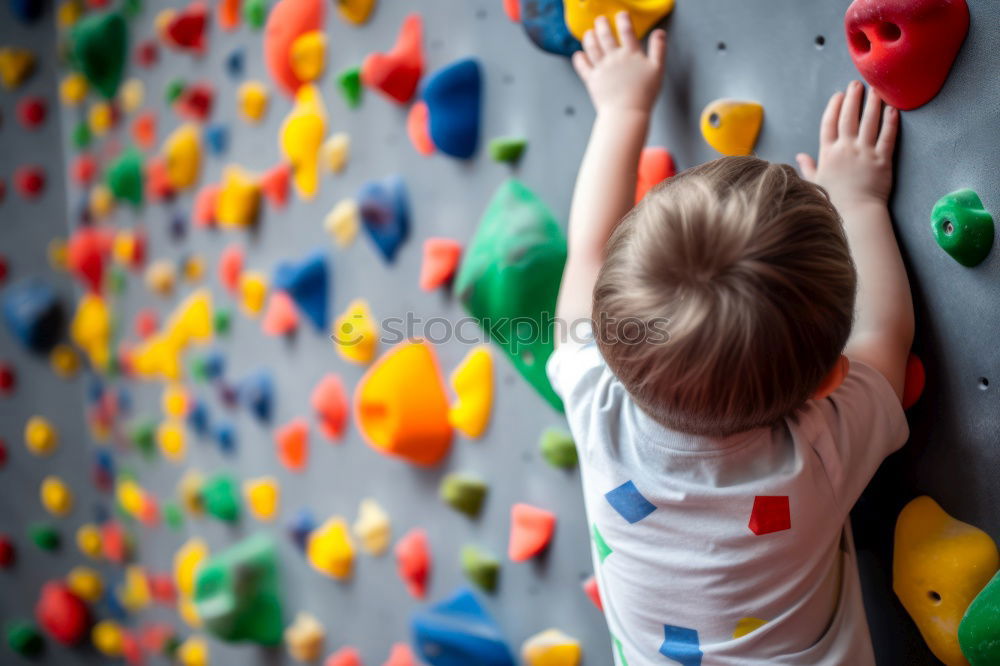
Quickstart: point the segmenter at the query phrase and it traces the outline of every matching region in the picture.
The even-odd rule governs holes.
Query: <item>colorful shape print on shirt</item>
[[[633,524],[640,521],[657,509],[657,508],[642,495],[633,482],[630,480],[604,495],[611,505],[624,519]]]
[[[791,525],[789,498],[785,496],[756,496],[748,525],[749,529],[755,534],[759,536],[790,529]]]
[[[765,625],[767,621],[759,618],[751,617],[744,617],[739,620],[736,625],[733,633],[733,637],[735,640],[751,633],[757,629]]]
[[[596,524],[592,524],[592,536],[599,558],[602,563],[613,551],[606,542],[598,529]]]
[[[671,625],[664,625],[664,640],[659,649],[661,654],[685,666],[700,666],[702,659],[702,654],[697,631],[693,629]]]

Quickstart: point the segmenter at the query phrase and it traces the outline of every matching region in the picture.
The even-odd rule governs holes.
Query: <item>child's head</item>
[[[774,423],[805,403],[837,365],[852,326],[857,279],[840,218],[822,189],[800,178],[791,167],[749,157],[727,157],[687,170],[653,189],[620,224],[608,243],[606,257],[593,294],[598,344],[609,366],[644,410],[669,427],[689,433],[722,436]],[[646,335],[635,335],[641,321]]]

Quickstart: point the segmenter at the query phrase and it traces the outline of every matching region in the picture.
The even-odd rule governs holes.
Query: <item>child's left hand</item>
[[[600,15],[595,22],[595,28],[584,33],[583,50],[573,54],[572,63],[584,83],[598,112],[612,110],[635,111],[646,113],[650,111],[660,90],[665,60],[666,36],[663,30],[657,29],[650,34],[648,52],[644,53],[636,36],[629,13],[623,11],[616,15],[616,25],[620,41],[616,39],[607,18]]]

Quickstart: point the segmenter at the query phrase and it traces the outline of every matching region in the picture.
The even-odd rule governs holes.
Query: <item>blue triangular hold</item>
[[[309,534],[316,528],[317,523],[311,510],[307,508],[302,508],[297,513],[289,525],[288,531],[293,541],[300,550],[305,550],[307,541]]]
[[[462,159],[471,158],[476,151],[480,130],[480,113],[482,90],[482,79],[480,66],[477,60],[469,58],[461,60],[439,70],[428,79],[423,89],[422,97],[428,109],[430,137],[437,148],[447,155]]]
[[[521,21],[528,36],[540,49],[557,55],[570,56],[574,52],[581,49],[581,44],[569,31],[565,23],[565,13],[563,0],[533,0],[523,3]]]
[[[407,194],[405,184],[400,176],[392,175],[380,181],[369,181],[362,186],[357,198],[365,229],[386,260],[392,263],[399,248],[407,238],[409,229],[409,215]]]
[[[482,607],[472,592],[466,588],[460,588],[452,597],[415,614],[411,620],[414,643],[421,658],[432,666],[467,666],[472,663],[481,666],[514,666],[516,662],[497,625]]]
[[[238,393],[240,402],[260,421],[266,423],[270,421],[272,415],[273,401],[273,383],[270,376],[264,369],[242,380],[239,386]]]
[[[282,262],[276,269],[273,281],[273,288],[287,292],[299,309],[320,332],[325,332],[328,325],[328,291],[329,273],[324,253],[318,251],[297,262]]]
[[[227,151],[229,138],[227,126],[220,124],[213,124],[204,129],[204,139],[210,151],[216,155],[220,155]]]
[[[49,285],[36,278],[28,278],[7,288],[3,301],[3,317],[10,331],[28,349],[35,352],[48,352],[60,338],[62,332],[63,318],[62,310],[55,292]]]
[[[45,3],[44,0],[10,0],[9,4],[11,13],[23,23],[28,24],[33,23],[39,19],[43,12]]]

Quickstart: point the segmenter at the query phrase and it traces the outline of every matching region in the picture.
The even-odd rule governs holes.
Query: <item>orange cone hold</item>
[[[448,401],[434,353],[430,345],[423,342],[409,342],[399,345],[382,356],[369,370],[359,383],[355,393],[355,418],[366,441],[378,451],[420,465],[433,465],[440,461],[449,450],[453,433],[448,418]]]
[[[508,551],[509,558],[513,561],[525,561],[537,555],[546,549],[552,537],[557,517],[551,512],[523,503],[513,505],[511,513],[511,527]]]
[[[290,165],[285,163],[281,163],[263,174],[260,180],[260,187],[262,192],[271,204],[278,208],[283,208],[287,203],[289,195],[291,174],[292,170]]]
[[[218,22],[222,30],[231,31],[239,27],[242,0],[221,0],[217,6]]]
[[[232,244],[223,250],[219,257],[218,272],[219,281],[227,290],[234,294],[238,292],[244,261],[244,252],[242,247],[238,244]]]
[[[398,541],[394,551],[397,562],[397,569],[400,577],[405,583],[410,594],[416,598],[421,599],[425,598],[428,579],[430,574],[431,562],[427,536],[424,530],[418,528],[410,531]]]
[[[676,168],[672,156],[664,147],[645,147],[641,153],[638,168],[638,174],[636,188],[635,202],[638,203],[650,189],[664,180],[676,175]]]
[[[309,451],[308,432],[308,425],[306,421],[300,418],[292,421],[281,427],[276,431],[275,436],[279,461],[292,472],[300,472],[304,470],[308,462]]]
[[[521,19],[520,0],[503,0],[503,8],[508,18],[513,22],[520,22]]]
[[[412,145],[419,154],[425,156],[432,155],[435,151],[435,146],[430,135],[429,122],[429,110],[425,102],[417,101],[409,110],[406,125],[407,133]]]
[[[330,372],[318,382],[311,395],[311,405],[319,420],[320,431],[329,439],[338,440],[342,438],[347,423],[348,401],[346,392],[340,377]]]
[[[220,188],[217,184],[206,185],[199,189],[194,201],[193,220],[196,226],[204,228],[213,226],[216,220],[215,214]]]
[[[294,302],[285,291],[274,291],[271,296],[262,321],[262,329],[265,334],[272,336],[288,335],[294,333],[298,326],[298,313]]]
[[[426,291],[432,291],[444,285],[450,281],[456,271],[463,247],[456,240],[445,238],[430,238],[425,241],[423,251],[423,260],[420,277],[420,288]]]
[[[269,13],[264,36],[264,60],[271,77],[286,94],[293,96],[303,82],[296,74],[293,68],[291,55],[293,43],[304,34],[324,29],[325,2],[321,0],[281,0],[272,7]]]

